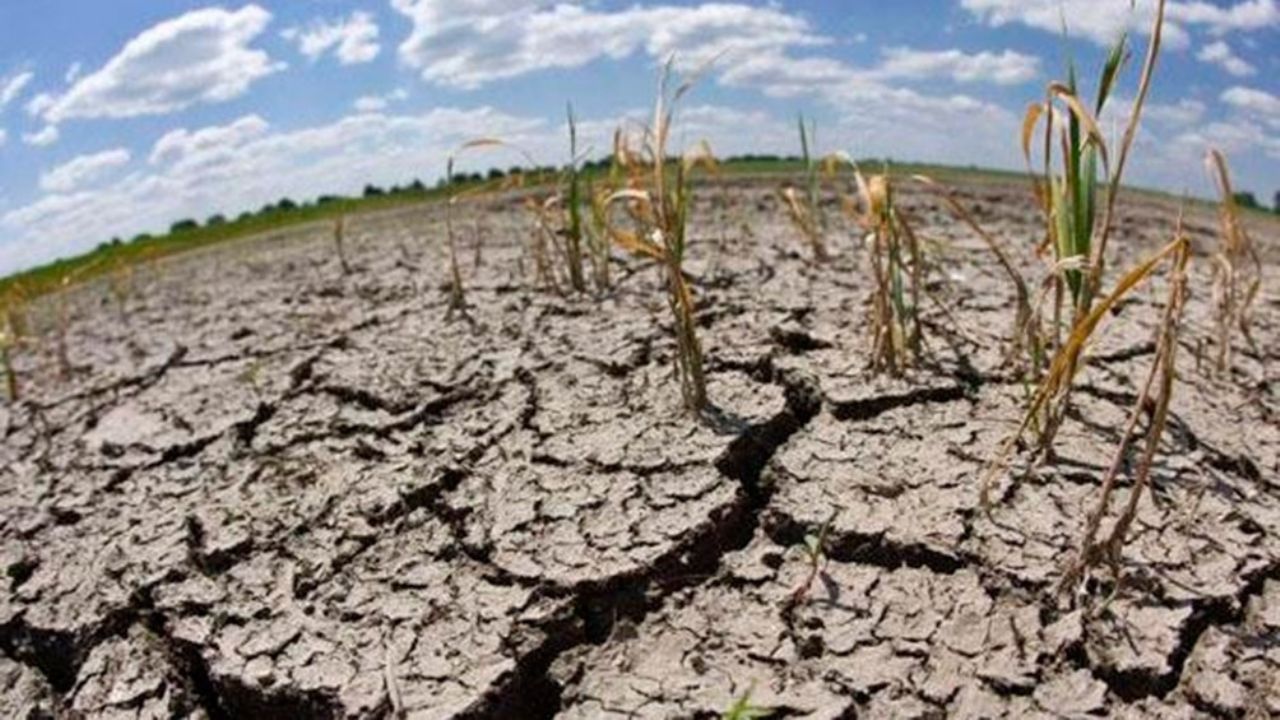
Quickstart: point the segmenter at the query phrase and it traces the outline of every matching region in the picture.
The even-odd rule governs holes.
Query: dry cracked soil
[[[707,192],[696,210],[690,264],[714,410],[700,420],[681,413],[668,311],[655,269],[617,256],[612,292],[569,298],[536,287],[527,246],[531,225],[517,197],[492,198],[464,207],[462,249],[469,311],[449,314],[440,206],[357,217],[349,223],[345,275],[323,225],[193,252],[46,300],[30,310],[33,335],[15,355],[23,399],[0,405],[0,716],[115,718],[715,718],[744,693],[780,718],[919,717],[1273,717],[1280,714],[1280,307],[1280,225],[1255,217],[1253,232],[1267,263],[1250,346],[1239,337],[1230,374],[1213,376],[1208,252],[1215,246],[1213,212],[1193,208],[1187,223],[1197,250],[1171,419],[1125,558],[1125,586],[1109,604],[1106,571],[1065,597],[1055,590],[1152,354],[1163,279],[1113,311],[1092,351],[1053,462],[1008,474],[990,518],[978,506],[979,475],[1024,408],[1026,391],[1004,362],[1013,293],[979,241],[926,196],[906,191],[899,202],[914,215],[934,257],[923,362],[900,379],[869,374],[866,306],[870,277],[852,228],[832,227],[833,262],[813,265],[776,199],[776,181],[739,181]],[[960,196],[1039,282],[1032,253],[1041,228],[1023,187],[974,180]],[[1172,236],[1176,208],[1168,200],[1126,199],[1111,265],[1125,268]],[[793,601],[811,568],[799,546],[829,521],[826,556],[804,599]],[[62,312],[73,376],[60,379],[54,319]]]

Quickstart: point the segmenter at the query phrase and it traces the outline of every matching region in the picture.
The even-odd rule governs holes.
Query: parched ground
[[[937,263],[925,312],[928,358],[902,379],[870,376],[865,306],[870,280],[859,242],[844,225],[833,229],[834,262],[815,266],[783,216],[772,181],[709,189],[696,213],[691,263],[714,412],[700,421],[681,414],[667,307],[654,269],[616,257],[612,293],[567,299],[536,287],[525,245],[531,222],[514,197],[462,209],[469,313],[449,316],[439,206],[354,219],[346,246],[354,271],[344,276],[324,226],[216,248],[137,270],[126,282],[80,289],[66,299],[71,380],[58,379],[52,298],[31,313],[45,334],[16,353],[24,399],[0,409],[0,716],[146,718],[714,718],[744,693],[780,717],[1263,717],[1280,715],[1280,300],[1280,225],[1259,219],[1252,229],[1269,263],[1253,326],[1256,348],[1240,341],[1229,377],[1210,375],[1212,214],[1196,210],[1187,221],[1198,250],[1171,421],[1126,554],[1126,587],[1108,606],[1109,572],[1065,598],[1055,590],[1152,354],[1163,281],[1120,306],[1093,348],[1054,462],[1003,478],[990,519],[978,507],[979,476],[1024,407],[1026,391],[1003,363],[1013,293],[979,241],[926,197],[906,191],[898,202],[915,216]],[[1022,187],[983,182],[964,188],[963,199],[1031,272],[1040,225]],[[1119,269],[1171,237],[1176,208],[1161,200],[1129,201],[1113,242]],[[828,557],[803,603],[788,601],[810,570],[798,545],[830,519]]]

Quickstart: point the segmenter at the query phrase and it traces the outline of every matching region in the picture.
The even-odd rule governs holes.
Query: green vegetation
[[[774,716],[776,711],[755,705],[751,701],[752,690],[749,689],[740,696],[736,698],[731,706],[722,716],[722,720],[761,720]]]
[[[804,175],[802,192],[789,184],[780,191],[793,224],[800,230],[810,245],[816,262],[826,262],[829,258],[824,238],[826,225],[820,203],[820,162],[812,156],[810,148],[811,139],[816,135],[816,123],[810,123],[807,127],[803,115],[798,117],[798,125]]]
[[[814,583],[826,564],[829,535],[834,521],[838,514],[838,510],[833,509],[830,515],[820,528],[817,533],[806,534],[802,545],[798,546],[805,558],[808,568],[805,576],[788,597],[785,607],[792,609],[801,606],[809,595]]]
[[[894,205],[893,190],[888,172],[867,178],[855,167],[855,172],[863,209],[857,220],[868,233],[873,279],[871,305],[872,369],[898,375],[918,360],[922,341],[919,313],[923,289],[924,262],[920,242],[903,215]]]
[[[669,61],[662,71],[652,124],[646,127],[640,149],[631,149],[620,132],[616,138],[614,161],[627,176],[627,187],[615,190],[604,199],[606,223],[615,242],[636,256],[655,260],[664,267],[669,305],[672,311],[677,345],[677,373],[686,410],[698,414],[706,408],[707,400],[702,351],[698,338],[693,295],[683,269],[688,215],[693,203],[693,172],[700,167],[715,172],[717,163],[705,141],[681,156],[669,157],[667,147],[675,104],[692,88],[693,80],[687,80],[673,90],[669,89],[672,65]],[[615,203],[624,203],[631,222],[630,230],[613,225],[609,211]]]

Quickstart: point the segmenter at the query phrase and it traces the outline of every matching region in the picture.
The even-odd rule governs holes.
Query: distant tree
[[[174,222],[170,227],[170,233],[175,234],[187,232],[197,229],[199,225],[197,221],[193,219],[184,219]]]
[[[288,211],[296,209],[298,207],[295,202],[288,198],[282,198],[276,205],[277,210],[282,211]]]
[[[1254,194],[1248,191],[1241,191],[1233,194],[1233,198],[1237,206],[1244,208],[1259,209],[1260,206]]]
[[[251,211],[246,211],[237,216],[236,222],[241,223],[248,221],[254,217],[254,213]]]
[[[220,214],[214,214],[207,219],[205,225],[208,227],[220,226],[226,224],[226,219],[224,215]]]
[[[322,206],[328,205],[334,203],[339,202],[343,199],[341,196],[329,195],[320,195],[316,201],[317,205]]]
[[[1274,195],[1273,202],[1273,211],[1280,215],[1280,190],[1277,190]]]
[[[138,243],[143,242],[150,240],[152,236],[148,233],[140,233],[132,238],[130,242],[134,243]]]
[[[426,188],[424,184],[423,184],[421,180],[415,178],[409,186],[409,190],[414,193],[426,193]]]
[[[494,181],[499,180],[505,177],[505,172],[499,168],[494,167],[490,169],[487,174],[487,180]]]
[[[363,197],[367,198],[384,195],[384,191],[380,188],[371,184],[365,186],[363,193]]]

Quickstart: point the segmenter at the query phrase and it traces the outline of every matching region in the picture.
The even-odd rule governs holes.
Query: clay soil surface
[[[325,225],[189,254],[67,296],[69,380],[58,379],[55,298],[31,310],[37,337],[15,355],[23,398],[0,409],[0,717],[153,718],[715,718],[743,693],[783,718],[914,717],[1265,717],[1280,714],[1280,243],[1276,222],[1250,220],[1267,264],[1250,346],[1239,337],[1230,374],[1213,377],[1209,250],[1215,246],[1213,212],[1193,209],[1187,222],[1197,250],[1171,420],[1125,556],[1126,586],[1108,606],[1109,571],[1064,597],[1055,591],[1153,352],[1163,279],[1111,314],[1083,372],[1055,462],[1006,474],[990,519],[978,507],[982,467],[1020,417],[1026,391],[1004,362],[1014,293],[980,242],[923,194],[901,194],[932,250],[924,362],[899,379],[869,375],[866,306],[871,276],[850,227],[832,227],[833,262],[815,266],[783,214],[773,179],[706,188],[695,213],[690,260],[714,411],[699,421],[681,413],[668,308],[655,269],[618,256],[613,291],[598,297],[562,297],[537,287],[526,248],[531,219],[515,197],[462,206],[462,258],[469,312],[449,316],[442,207],[435,206],[351,219],[346,246],[353,272],[344,276]],[[1041,276],[1031,252],[1041,228],[1024,186],[982,181],[964,186],[961,198],[1020,260],[1034,288]],[[1111,266],[1125,269],[1171,237],[1177,209],[1169,200],[1126,199]],[[831,518],[827,559],[803,603],[787,602],[809,570],[799,544]]]

